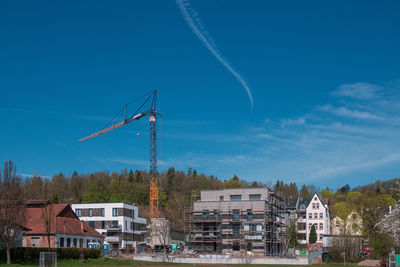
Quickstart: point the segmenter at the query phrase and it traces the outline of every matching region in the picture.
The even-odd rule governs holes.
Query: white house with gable
[[[317,243],[322,243],[323,236],[330,234],[330,223],[329,208],[327,204],[323,203],[322,199],[317,195],[319,194],[314,194],[306,209],[307,226],[306,224],[306,239],[308,244],[308,242],[312,225],[315,225],[316,230],[317,234]]]

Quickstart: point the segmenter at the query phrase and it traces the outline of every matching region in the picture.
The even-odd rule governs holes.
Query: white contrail
[[[209,37],[202,24],[200,20],[197,16],[197,12],[193,9],[188,1],[184,0],[175,0],[183,16],[187,23],[194,33],[206,47],[216,58],[222,65],[226,67],[239,82],[247,92],[250,102],[252,110],[254,105],[252,94],[250,89],[245,80],[241,76],[226,59],[225,60],[221,53],[218,49],[211,37]]]

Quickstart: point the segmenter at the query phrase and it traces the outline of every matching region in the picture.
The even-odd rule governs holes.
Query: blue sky
[[[183,1],[183,6],[190,16],[189,21],[177,1],[9,1],[0,2],[0,160],[14,159],[20,173],[25,175],[38,174],[50,176],[60,172],[70,174],[75,170],[80,173],[108,170],[134,169],[148,169],[148,119],[143,119],[83,143],[75,141],[102,128],[125,103],[154,89],[158,89],[162,119],[159,123],[159,170],[166,170],[170,165],[182,171],[190,167],[225,180],[236,174],[242,179],[267,182],[276,180],[336,187],[348,183],[353,186],[400,176],[400,138],[398,132],[400,124],[400,2],[396,1]],[[217,58],[217,53],[247,85],[254,100],[253,109],[243,83]],[[190,19],[202,35],[196,34]],[[201,36],[212,46],[210,50]],[[137,131],[141,133],[138,147]]]

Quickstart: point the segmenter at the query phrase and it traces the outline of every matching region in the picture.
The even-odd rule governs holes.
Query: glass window
[[[230,195],[230,200],[242,200],[242,195]]]
[[[233,212],[233,220],[240,220],[240,212],[239,211],[241,210],[237,209],[234,209]]]
[[[103,208],[101,208],[101,216],[104,217],[105,215],[105,209]]]
[[[105,221],[103,221],[101,222],[102,228],[103,229],[105,229]]]
[[[92,217],[93,215],[93,211],[90,207],[89,212],[89,217]]]
[[[320,219],[323,219],[323,213],[320,213]]]
[[[220,201],[224,201],[224,196],[220,196]]]
[[[318,219],[318,214],[316,213],[314,213],[314,219]]]
[[[135,214],[134,210],[130,211],[132,212],[132,218],[134,219],[135,218]]]
[[[312,206],[313,209],[315,209],[315,203],[313,203]]]
[[[316,203],[316,208],[319,209],[319,203]]]
[[[261,200],[261,194],[250,194],[249,197],[250,200]]]
[[[323,223],[320,223],[319,226],[319,230],[323,230]]]
[[[118,216],[118,208],[113,208],[112,211],[112,216],[115,216],[113,217]]]
[[[310,222],[309,227],[310,230],[312,228],[312,224]]]
[[[309,219],[312,219],[312,213],[309,213]]]
[[[75,212],[78,217],[81,217],[81,209],[76,209]]]
[[[125,230],[128,230],[128,223],[129,222],[125,221]]]
[[[67,247],[70,247],[71,245],[71,238],[67,238]]]
[[[61,237],[59,243],[59,247],[62,247],[60,248],[64,247],[64,239],[65,238]]]
[[[323,238],[323,234],[320,234],[319,237],[321,241]]]
[[[250,221],[252,220],[252,211],[253,210],[249,209],[247,211],[247,220]]]
[[[216,210],[214,210],[214,221],[218,221],[219,217],[218,219],[218,211]]]
[[[91,228],[95,228],[95,222],[93,221],[89,221],[89,225]]]

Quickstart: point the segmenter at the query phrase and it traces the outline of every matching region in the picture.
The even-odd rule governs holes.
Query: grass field
[[[176,266],[183,267],[187,266],[194,267],[200,267],[204,266],[211,267],[228,267],[226,266],[235,267],[242,267],[248,265],[231,265],[217,264],[213,265],[195,264],[179,264],[171,263],[149,262],[138,261],[124,260],[118,260],[106,258],[104,260],[100,259],[88,259],[82,264],[79,263],[79,260],[74,260],[70,259],[60,260],[56,263],[58,267],[69,267],[92,266],[132,266],[136,267],[145,266],[145,267],[152,266]],[[0,267],[12,266],[13,267],[38,267],[40,262],[36,262],[17,264],[5,265],[7,264],[0,264]],[[344,264],[333,264],[315,264],[311,267],[342,267]],[[295,265],[250,265],[253,267],[276,267],[293,266]],[[358,265],[352,264],[348,264],[346,266],[350,267],[354,267]]]

